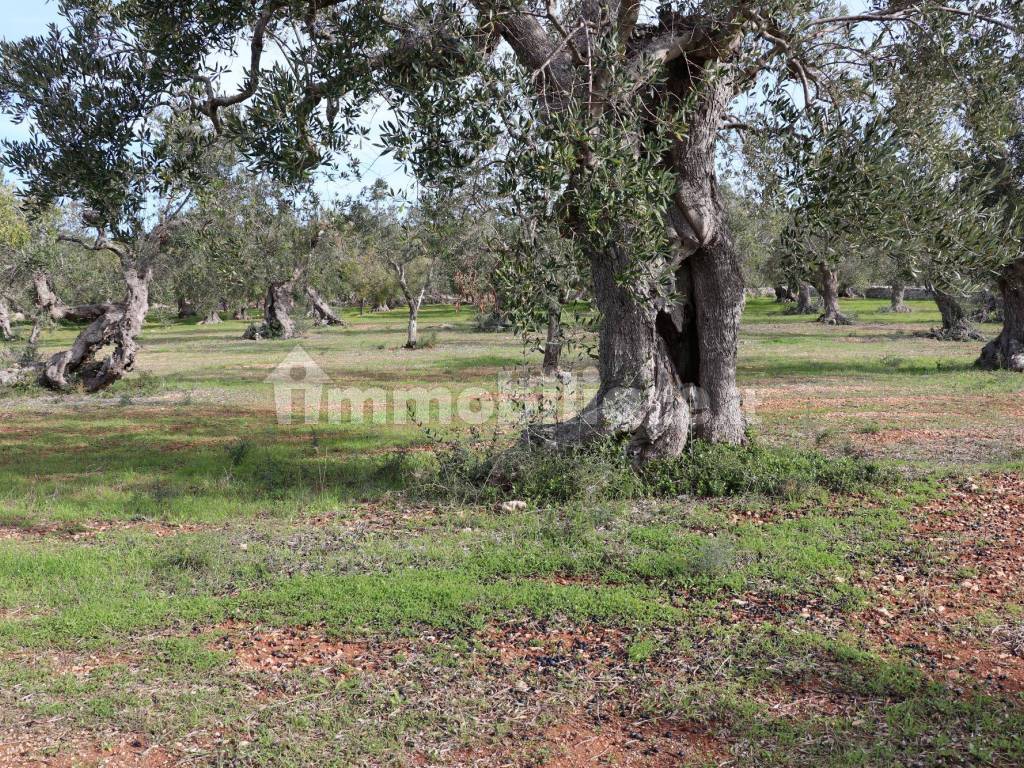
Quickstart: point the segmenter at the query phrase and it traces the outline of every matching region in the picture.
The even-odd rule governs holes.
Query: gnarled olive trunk
[[[252,325],[243,333],[243,338],[251,340],[269,339],[291,339],[297,336],[295,323],[291,315],[294,308],[294,299],[293,295],[295,284],[301,275],[301,271],[297,269],[288,280],[269,283],[264,302],[264,322],[259,325]]]
[[[563,343],[561,325],[562,306],[559,302],[554,301],[549,304],[547,315],[547,329],[542,368],[544,375],[554,375],[560,371],[560,357]]]
[[[210,309],[205,316],[199,323],[201,325],[219,324],[223,321],[217,309]]]
[[[609,437],[628,437],[630,451],[638,460],[678,454],[686,444],[691,429],[691,410],[676,361],[676,353],[697,339],[683,339],[683,333],[669,316],[663,316],[658,301],[637,294],[619,283],[618,276],[630,264],[626,248],[616,247],[604,253],[591,253],[590,260],[595,302],[601,313],[599,352],[600,387],[595,397],[578,416],[564,423],[531,429],[528,435],[533,441],[555,446],[572,445]],[[694,328],[693,318],[679,317],[680,324]]]
[[[818,288],[823,304],[823,311],[817,321],[829,325],[849,325],[851,321],[841,313],[838,302],[839,294],[838,278],[835,270],[831,269],[824,263],[819,263],[818,268],[819,283]]]
[[[736,379],[736,361],[740,318],[744,300],[744,284],[739,257],[728,231],[714,165],[714,150],[720,118],[729,95],[726,82],[705,88],[705,99],[694,113],[687,136],[678,138],[665,158],[677,182],[667,217],[679,265],[674,270],[674,293],[680,298],[668,304],[654,278],[626,287],[619,280],[633,262],[627,241],[589,250],[589,258],[594,300],[601,314],[599,357],[600,387],[595,397],[578,416],[564,423],[529,430],[528,437],[536,442],[557,445],[610,437],[627,439],[629,453],[637,463],[680,454],[691,435],[716,442],[741,443],[745,438],[745,426]],[[685,99],[693,87],[689,70],[681,62],[667,86],[673,98]],[[593,233],[583,230],[580,238],[585,243]]]
[[[183,319],[196,316],[197,312],[196,308],[190,301],[183,297],[178,297],[177,301],[178,317],[179,319]]]
[[[790,310],[792,314],[811,314],[815,311],[811,293],[811,287],[809,283],[801,282],[797,292],[796,305]]]
[[[14,338],[14,333],[11,324],[10,314],[8,306],[4,299],[0,296],[0,340],[10,340]]]
[[[320,326],[340,326],[344,324],[342,320],[334,311],[331,307],[312,286],[306,286],[306,294],[309,302],[310,310],[316,324]]]
[[[45,312],[53,321],[90,322],[97,320],[109,312],[117,309],[119,305],[107,303],[72,305],[65,305],[56,294],[47,274],[43,272],[34,272],[33,277],[33,284],[36,296],[37,307]]]
[[[987,369],[1004,369],[1017,372],[1024,372],[1024,256],[1006,267],[999,279],[999,286],[1003,301],[1003,328],[999,335],[985,346],[977,362],[978,366]]]
[[[87,392],[95,392],[110,385],[132,370],[138,348],[137,338],[142,330],[148,308],[149,283],[152,277],[152,270],[147,266],[126,263],[123,272],[127,293],[124,304],[112,305],[80,333],[70,349],[53,355],[44,365],[40,377],[40,383],[53,389],[64,390],[71,388],[76,377]],[[109,344],[115,347],[108,357],[100,362],[95,360],[96,353]]]
[[[890,312],[897,313],[908,313],[912,311],[910,307],[905,302],[905,297],[906,285],[896,282],[891,286],[890,305]]]
[[[932,329],[929,335],[940,340],[962,341],[979,340],[983,338],[971,321],[969,320],[963,307],[955,296],[933,287],[934,299],[939,309],[942,319],[942,328]]]

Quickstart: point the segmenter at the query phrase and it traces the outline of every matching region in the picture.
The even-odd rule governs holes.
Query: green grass
[[[496,473],[485,448],[490,428],[426,430],[414,424],[336,423],[277,425],[267,376],[294,345],[239,340],[244,323],[150,322],[135,374],[97,398],[20,390],[0,396],[0,745],[10,732],[55,754],[78,754],[135,735],[174,751],[184,744],[192,764],[260,766],[539,764],[552,756],[549,728],[598,711],[603,719],[680,724],[718,743],[735,764],[752,766],[1019,765],[1024,757],[1021,701],[998,691],[949,688],[899,650],[869,643],[859,616],[876,601],[871,574],[909,562],[926,568],[936,555],[910,534],[908,510],[942,493],[936,475],[1018,468],[1023,460],[1014,430],[1024,383],[1017,375],[975,371],[976,344],[943,344],[912,335],[939,321],[932,306],[915,302],[913,315],[880,313],[883,301],[844,301],[859,325],[828,329],[762,299],[748,301],[738,366],[746,400],[753,405],[755,447],[741,450],[693,444],[682,461],[665,462],[640,475],[608,453],[571,458],[525,456]],[[475,332],[472,311],[430,306],[421,313],[420,332],[437,334],[431,349],[405,351],[402,311],[361,317],[347,310],[345,329],[310,329],[300,342],[338,386],[494,388],[497,377],[538,360],[509,335]],[[288,628],[366,647],[363,655],[321,665],[252,669],[238,663],[239,645]],[[472,439],[480,446],[476,464],[438,452],[439,441]],[[75,329],[59,327],[44,338],[44,353],[68,344]],[[802,617],[802,605],[834,618],[824,627]],[[499,501],[527,500],[526,508],[502,512]],[[986,627],[1010,620],[993,608]]]

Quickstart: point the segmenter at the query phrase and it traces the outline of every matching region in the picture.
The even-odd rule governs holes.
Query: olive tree
[[[258,295],[263,299],[264,322],[248,327],[247,339],[292,338],[296,332],[293,310],[295,294],[303,289],[310,298],[311,308],[325,316],[335,315],[310,282],[310,272],[316,261],[323,225],[315,197],[306,190],[286,187],[239,164],[230,149],[222,147],[218,171],[196,194],[195,204],[184,215],[173,244],[179,255],[174,267],[175,290],[204,314],[206,323],[219,321],[219,308],[243,309]]]
[[[434,4],[377,1],[298,4],[277,0],[192,3],[186,8],[150,0],[114,3],[134,33],[131,44],[170,48],[169,29],[180,30],[169,55],[179,63],[173,84],[191,80],[194,110],[246,143],[249,152],[276,167],[310,168],[349,144],[354,120],[368,97],[384,95],[395,110],[394,128],[384,140],[424,178],[458,167],[479,145],[501,151],[510,186],[543,190],[549,214],[573,235],[587,263],[595,305],[601,314],[598,394],[578,418],[533,435],[555,446],[601,437],[624,437],[636,461],[679,453],[691,435],[733,444],[746,439],[736,374],[736,355],[744,289],[741,262],[726,220],[715,160],[722,133],[737,123],[732,116],[742,104],[755,112],[786,98],[813,109],[830,99],[835,82],[856,73],[865,79],[910,26],[943,35],[952,19],[1013,30],[1016,3],[941,0],[872,5],[859,13],[842,12],[832,0],[690,0],[672,3],[602,0],[574,3],[471,0]],[[241,37],[248,41],[249,66],[241,88],[225,90],[209,55]],[[264,61],[265,42],[282,39],[286,67]],[[225,115],[224,108],[242,105],[246,109]]]
[[[315,202],[304,210],[287,197],[280,196],[270,205],[265,216],[254,220],[255,228],[251,242],[253,259],[244,263],[257,275],[257,280],[266,287],[263,303],[263,322],[249,327],[244,334],[245,338],[255,340],[267,338],[289,339],[298,335],[293,315],[296,291],[301,287],[320,244],[325,228]]]
[[[82,8],[70,4],[62,6],[68,25],[50,25],[46,33],[17,42],[0,42],[0,106],[17,121],[28,120],[33,131],[28,139],[4,142],[0,161],[24,179],[24,195],[36,209],[62,199],[81,202],[84,231],[65,232],[60,238],[111,258],[123,281],[124,299],[106,307],[78,336],[71,347],[37,366],[41,383],[55,389],[66,389],[78,383],[88,392],[105,388],[132,369],[149,303],[149,291],[155,265],[164,253],[176,219],[190,199],[187,183],[188,155],[173,150],[181,137],[162,113],[166,101],[159,86],[169,76],[166,58],[143,49],[121,46],[119,22],[102,9]],[[107,346],[113,349],[104,360],[95,358]]]
[[[23,221],[24,233],[17,248],[8,249],[2,270],[4,274],[3,294],[14,305],[19,306],[24,316],[33,316],[33,327],[29,339],[31,347],[36,344],[45,325],[57,322],[92,322],[114,307],[113,298],[121,291],[115,270],[111,270],[111,259],[103,253],[80,248],[74,244],[62,241],[61,236],[73,232],[81,233],[79,209],[74,206],[66,207],[49,206],[44,208],[28,209]]]
[[[902,281],[909,273],[931,287],[942,317],[942,326],[932,332],[937,338],[966,341],[983,338],[964,309],[968,297],[1013,274],[1013,264],[1020,254],[1021,233],[1014,188],[1014,142],[1020,131],[1024,77],[1021,57],[1023,37],[991,30],[986,34],[948,36],[941,40],[921,39],[902,48],[881,77],[890,84],[889,110],[892,122],[908,126],[883,186],[902,186],[879,212],[881,220],[900,222],[912,234],[891,247],[890,270]],[[945,66],[950,57],[959,63],[957,67]],[[981,357],[1002,343],[998,338]]]
[[[1005,216],[1010,240],[1009,257],[994,270],[995,286],[1002,301],[1003,325],[998,336],[986,345],[977,361],[979,368],[1024,372],[1024,237],[1020,230],[1020,219],[1024,212],[1024,41],[1019,37],[1013,41],[1004,39],[974,52],[980,65],[972,70],[963,90],[967,94],[968,107],[964,120],[971,143],[971,156],[981,173],[993,180],[986,202],[998,213]]]

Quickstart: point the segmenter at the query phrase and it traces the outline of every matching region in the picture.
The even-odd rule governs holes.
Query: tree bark
[[[666,159],[677,181],[667,218],[680,263],[674,273],[675,303],[666,303],[656,282],[624,287],[619,279],[632,262],[625,242],[589,252],[595,303],[601,313],[599,348],[600,387],[593,401],[575,418],[564,423],[530,430],[527,439],[555,445],[605,438],[627,438],[629,455],[638,463],[679,455],[691,435],[715,442],[739,444],[745,440],[745,426],[736,376],[739,325],[744,301],[744,285],[740,259],[729,233],[714,165],[714,152],[721,116],[729,96],[728,83],[720,82],[703,89],[705,99],[695,110],[687,135],[676,139]],[[668,88],[682,103],[692,88],[689,71],[682,63],[669,80]],[[583,229],[580,239],[585,243],[591,233]]]
[[[942,328],[932,329],[928,335],[939,340],[961,341],[982,340],[982,336],[968,318],[962,306],[956,297],[933,286],[932,290],[942,318]]]
[[[127,294],[124,304],[113,305],[80,333],[70,349],[53,355],[44,365],[40,377],[40,383],[54,390],[69,390],[76,378],[88,393],[95,392],[110,385],[132,370],[138,348],[137,337],[141,332],[148,309],[149,284],[152,277],[152,268],[128,261],[123,271]],[[94,355],[108,344],[115,348],[104,361],[95,361]]]
[[[406,301],[409,310],[406,349],[416,349],[418,345],[418,313],[432,282],[434,263],[430,263],[427,273],[417,295],[408,283],[406,271],[407,262],[395,261],[390,262],[395,271],[401,291]]]
[[[975,322],[982,323],[1003,323],[1005,320],[1004,309],[1004,302],[1001,293],[997,294],[987,289],[982,294],[980,305],[970,318]]]
[[[797,293],[796,305],[789,311],[792,314],[812,314],[814,311],[814,307],[811,294],[811,287],[809,283],[801,282]]]
[[[838,278],[836,272],[822,262],[818,265],[819,281],[819,290],[823,303],[823,312],[818,318],[818,322],[830,325],[848,325],[852,323],[840,310],[838,300]]]
[[[178,319],[184,319],[190,317],[194,317],[197,313],[195,306],[185,298],[180,297],[177,299],[178,315]]]
[[[535,442],[556,447],[580,444],[606,438],[627,437],[631,455],[638,461],[678,454],[686,444],[691,426],[691,411],[675,356],[681,349],[692,353],[696,344],[695,334],[685,334],[672,318],[661,313],[655,301],[642,299],[618,281],[618,276],[628,265],[628,255],[624,248],[616,247],[605,253],[592,253],[590,259],[595,301],[601,313],[599,352],[600,387],[595,397],[577,417],[561,424],[532,428],[527,437]],[[679,318],[690,332],[695,328],[694,318]]]
[[[306,292],[310,307],[311,312],[317,325],[322,326],[339,326],[344,325],[343,321],[334,311],[331,307],[312,286],[306,286]]]
[[[248,306],[242,306],[235,310],[231,319],[241,321],[248,320]]]
[[[556,375],[560,369],[560,359],[563,343],[561,327],[561,319],[562,307],[560,302],[552,302],[548,308],[547,331],[542,368],[544,375]]]
[[[1003,302],[1003,328],[999,335],[985,346],[977,362],[978,367],[990,370],[1001,369],[1017,372],[1024,372],[1024,255],[1005,268],[1000,276],[998,283]]]
[[[891,287],[890,308],[890,312],[895,313],[909,313],[913,310],[905,303],[905,295],[906,287],[903,283],[895,282]]]
[[[293,293],[295,284],[301,276],[301,270],[296,269],[288,280],[269,283],[264,303],[264,322],[259,325],[252,325],[243,333],[243,338],[251,340],[272,339],[291,339],[297,336],[296,326],[291,316],[294,305]]]
[[[198,323],[201,325],[205,325],[218,324],[222,322],[219,312],[215,309],[210,309],[207,313],[203,320]]]
[[[4,299],[0,296],[0,340],[12,340],[15,336],[12,328],[8,305]]]
[[[43,317],[42,313],[37,313],[35,317],[28,341],[28,346],[33,349],[37,346],[41,336],[43,321]]]
[[[45,311],[52,321],[91,322],[118,308],[118,305],[106,303],[74,305],[65,305],[54,292],[48,276],[42,272],[35,272],[33,276],[33,284],[36,295],[37,307]]]
[[[407,334],[407,341],[405,345],[405,349],[416,349],[418,344],[418,316],[419,306],[418,302],[409,303],[409,312]]]
[[[418,346],[418,314],[422,304],[427,288],[425,284],[417,295],[413,295],[406,284],[404,268],[399,271],[399,282],[407,303],[409,313],[408,317],[407,336],[407,343],[403,346],[407,349],[416,349]]]

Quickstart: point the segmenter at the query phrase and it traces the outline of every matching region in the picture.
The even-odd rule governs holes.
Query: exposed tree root
[[[957,342],[980,341],[985,339],[984,335],[980,333],[975,326],[966,320],[962,320],[949,327],[939,327],[933,328],[928,331],[917,334],[918,336],[941,341],[952,341]]]
[[[912,308],[904,303],[903,303],[881,308],[880,311],[884,313],[894,313],[903,314],[913,312]]]
[[[905,303],[905,286],[899,283],[895,283],[891,288],[890,306],[882,310],[883,312],[896,313],[909,313],[913,310]]]
[[[852,325],[853,321],[845,315],[839,312],[833,312],[831,313],[824,313],[817,318],[817,322],[827,325],[834,326],[845,326]]]
[[[584,446],[595,441],[629,437],[627,450],[637,463],[655,458],[678,455],[686,444],[689,434],[691,410],[681,388],[656,389],[648,392],[639,389],[620,387],[600,392],[590,404],[577,416],[562,423],[530,427],[523,436],[524,441],[555,450]]]
[[[1024,344],[1021,340],[1012,338],[1006,339],[1003,332],[995,339],[990,342],[984,347],[980,356],[976,362],[977,366],[985,370],[1008,370],[1014,372],[1024,372]]]

